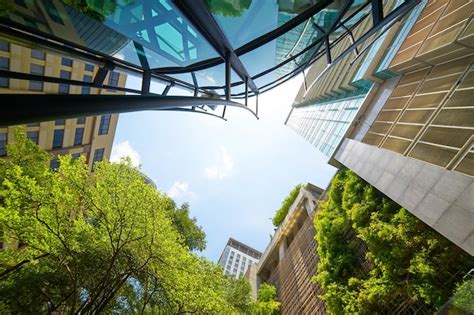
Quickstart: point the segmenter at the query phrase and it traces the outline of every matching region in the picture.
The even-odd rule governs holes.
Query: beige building
[[[264,282],[273,284],[277,289],[278,299],[281,303],[281,314],[326,314],[324,302],[318,296],[322,294],[322,290],[318,284],[312,281],[312,277],[317,273],[318,260],[317,243],[314,238],[316,233],[313,222],[313,217],[317,210],[319,200],[324,193],[323,189],[308,183],[301,188],[299,193],[289,210],[284,220],[276,231],[261,258],[255,270],[251,269],[246,274],[253,290],[252,295],[256,298],[256,291],[259,285]]]
[[[111,150],[118,119],[118,114],[104,114],[104,115],[61,120],[32,123],[25,126],[28,136],[41,147],[55,155],[64,154],[70,154],[74,156],[84,155],[89,165],[90,171],[94,161],[99,161],[110,158]],[[4,41],[0,41],[0,69],[82,81],[91,82],[99,68],[94,65],[85,63],[38,50],[25,47]],[[0,78],[0,93],[49,93],[56,94],[60,93],[77,94],[109,94],[122,93],[102,89],[44,82],[40,82],[5,78]],[[5,155],[5,145],[13,140],[13,126],[0,127],[0,156]],[[110,72],[105,79],[108,85],[124,87],[126,82],[126,75],[116,72]],[[56,166],[57,162],[54,158],[51,163],[52,167]]]
[[[473,20],[474,2],[466,0],[452,0],[448,1],[422,0],[403,20],[384,32],[380,32],[359,48],[359,54],[347,56],[327,71],[324,61],[318,61],[309,69],[307,77],[308,86],[302,85],[293,105],[287,124],[329,158],[329,163],[338,167],[347,167],[437,231],[474,256],[474,139],[474,25]],[[353,31],[355,38],[370,25],[370,20],[365,20]],[[350,39],[338,43],[342,48],[350,44]]]

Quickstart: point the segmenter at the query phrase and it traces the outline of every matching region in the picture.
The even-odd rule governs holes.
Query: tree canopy
[[[347,170],[337,174],[333,180],[326,201],[320,203],[315,219],[316,236],[319,258],[318,273],[315,277],[325,291],[322,296],[330,312],[336,314],[347,313],[370,314],[379,312],[392,302],[399,303],[404,302],[423,305],[431,309],[438,309],[452,294],[456,284],[474,264],[474,259],[414,216],[371,186],[351,171]],[[356,235],[349,238],[351,232]]]
[[[244,298],[233,300],[228,279],[222,275],[221,267],[195,255],[190,250],[204,248],[204,234],[188,216],[188,205],[177,208],[172,200],[145,182],[143,175],[126,160],[119,163],[100,162],[95,164],[93,173],[89,174],[84,158],[73,159],[70,155],[59,156],[60,166],[55,171],[49,168],[50,155],[29,140],[23,132],[15,130],[15,142],[7,146],[7,158],[0,161],[0,229],[3,248],[0,252],[0,309],[2,313],[28,314],[47,313],[96,313],[100,312],[128,314],[143,313],[183,314],[191,312],[229,314],[240,313],[246,302]]]
[[[280,303],[277,298],[277,292],[276,287],[270,284],[266,283],[262,283],[258,290],[258,295],[257,300],[254,306],[254,310],[255,314],[262,315],[273,315],[280,314]]]
[[[276,212],[272,219],[272,222],[275,227],[278,228],[284,220],[291,206],[297,197],[302,186],[301,184],[297,184],[291,191],[287,196],[282,203],[280,207]]]

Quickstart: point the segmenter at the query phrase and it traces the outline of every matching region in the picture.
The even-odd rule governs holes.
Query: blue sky
[[[259,121],[246,111],[231,108],[227,110],[228,122],[205,115],[167,112],[143,112],[120,114],[111,160],[117,160],[120,156],[127,155],[142,166],[142,171],[153,179],[160,191],[168,193],[178,204],[189,202],[191,206],[191,215],[195,216],[207,235],[207,248],[202,254],[212,261],[216,261],[230,236],[257,249],[263,251],[269,241],[273,226],[270,219],[290,190],[298,183],[310,182],[325,189],[336,170],[328,165],[323,155],[283,123],[301,82],[299,77],[264,94],[259,97]]]

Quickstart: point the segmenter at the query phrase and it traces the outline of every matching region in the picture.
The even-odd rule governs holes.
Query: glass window
[[[0,57],[0,69],[5,70],[9,70],[9,58],[4,57]]]
[[[27,127],[33,127],[40,126],[40,123],[38,122],[34,123],[31,123],[27,124]]]
[[[62,57],[62,59],[61,64],[65,66],[72,67],[73,64],[73,60],[68,58]]]
[[[63,144],[64,132],[64,130],[62,129],[56,129],[55,131],[54,129],[53,143],[52,147],[55,148],[61,148]]]
[[[93,163],[102,161],[103,160],[104,152],[104,148],[99,148],[101,149],[96,149],[94,153],[93,162]]]
[[[101,118],[99,129],[99,135],[104,135],[108,134],[111,117],[111,114],[105,114],[107,115],[102,115]]]
[[[84,75],[83,80],[85,82],[92,82],[92,76],[88,75]]]
[[[73,159],[74,160],[79,158],[81,154],[82,153],[75,153],[71,155]]]
[[[63,94],[68,94],[69,92],[69,85],[67,84],[59,84],[58,93]]]
[[[10,50],[10,45],[9,43],[4,41],[0,41],[0,51],[2,51],[9,52]]]
[[[59,167],[60,163],[58,158],[57,157],[53,158],[50,162],[50,168],[53,169],[57,169]]]
[[[0,69],[3,70],[9,70],[9,59],[4,57],[0,57]],[[9,86],[9,79],[5,77],[0,77],[0,87],[3,87],[8,88]]]
[[[70,71],[62,70],[60,72],[60,78],[63,79],[70,79],[71,77],[71,73]]]
[[[85,71],[93,72],[94,70],[94,66],[91,64],[85,64]]]
[[[85,124],[86,120],[86,117],[78,117],[76,123],[79,124]]]
[[[30,81],[29,84],[29,89],[32,91],[42,91],[43,89],[43,82],[37,81]]]
[[[112,71],[109,75],[108,85],[113,86],[118,86],[119,79],[120,75],[118,72],[114,72]]]
[[[83,86],[81,89],[81,94],[90,94],[91,90],[91,88],[89,87]]]
[[[45,60],[45,58],[46,56],[44,52],[38,50],[32,49],[31,52],[31,57],[37,59],[41,60]]]
[[[59,119],[61,120],[56,120],[55,123],[56,126],[60,126],[65,125],[65,119]]]
[[[7,135],[7,133],[0,133],[0,156],[5,156],[6,154]]]
[[[30,73],[33,74],[43,75],[44,73],[44,66],[32,63],[30,66]]]
[[[27,135],[30,140],[36,144],[38,144],[39,138],[39,131],[29,131],[31,132],[27,132]]]
[[[74,141],[74,145],[78,145],[82,144],[84,132],[84,128],[76,128]]]

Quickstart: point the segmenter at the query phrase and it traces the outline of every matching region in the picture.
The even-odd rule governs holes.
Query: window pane
[[[69,85],[67,84],[59,84],[58,92],[61,94],[68,94],[69,92]]]
[[[60,72],[60,78],[65,79],[70,79],[71,77],[71,73],[70,71],[62,70]]]
[[[45,54],[44,52],[33,49],[31,51],[31,57],[37,59],[41,60],[45,60]]]
[[[80,157],[81,153],[75,153],[71,155],[74,160]]]
[[[91,64],[85,64],[85,71],[88,71],[93,72],[94,68],[95,67]]]
[[[78,117],[77,120],[77,122],[75,123],[80,124],[85,124],[86,120],[86,117]]]
[[[32,63],[30,66],[30,73],[32,74],[36,74],[43,75],[44,73],[44,66],[43,66],[36,64]]]
[[[111,114],[105,114],[107,115],[102,115],[101,118],[99,129],[99,135],[104,135],[108,134],[109,127],[111,116]]]
[[[7,135],[7,133],[0,133],[0,156],[5,156],[6,154]]]
[[[89,87],[82,87],[81,90],[81,94],[90,94],[91,90],[91,88]]]
[[[55,125],[59,126],[61,125],[65,125],[65,119],[59,119],[61,120],[56,120],[55,123]]]
[[[63,129],[56,129],[55,131],[54,129],[53,146],[51,147],[56,148],[61,148],[63,143],[64,131]]]
[[[109,76],[108,84],[112,86],[118,86],[119,79],[120,75],[118,72],[111,72]]]
[[[85,82],[92,82],[92,76],[88,75],[84,75],[83,80]]]
[[[60,163],[59,162],[58,158],[56,157],[54,158],[50,161],[50,168],[52,169],[56,169],[58,168]]]
[[[43,82],[35,81],[30,81],[29,85],[29,89],[33,91],[42,91],[43,89]]]
[[[30,131],[32,132],[27,132],[27,135],[30,140],[36,144],[38,144],[39,138],[39,131]]]
[[[84,128],[76,128],[74,141],[74,145],[78,145],[82,144],[84,131]]]
[[[5,57],[0,57],[0,69],[5,70],[9,70],[9,59]]]
[[[65,66],[72,67],[73,63],[73,60],[72,60],[68,58],[62,57],[62,59],[61,64]]]
[[[10,51],[10,47],[9,43],[4,41],[0,41],[0,51],[4,51],[8,52]]]

